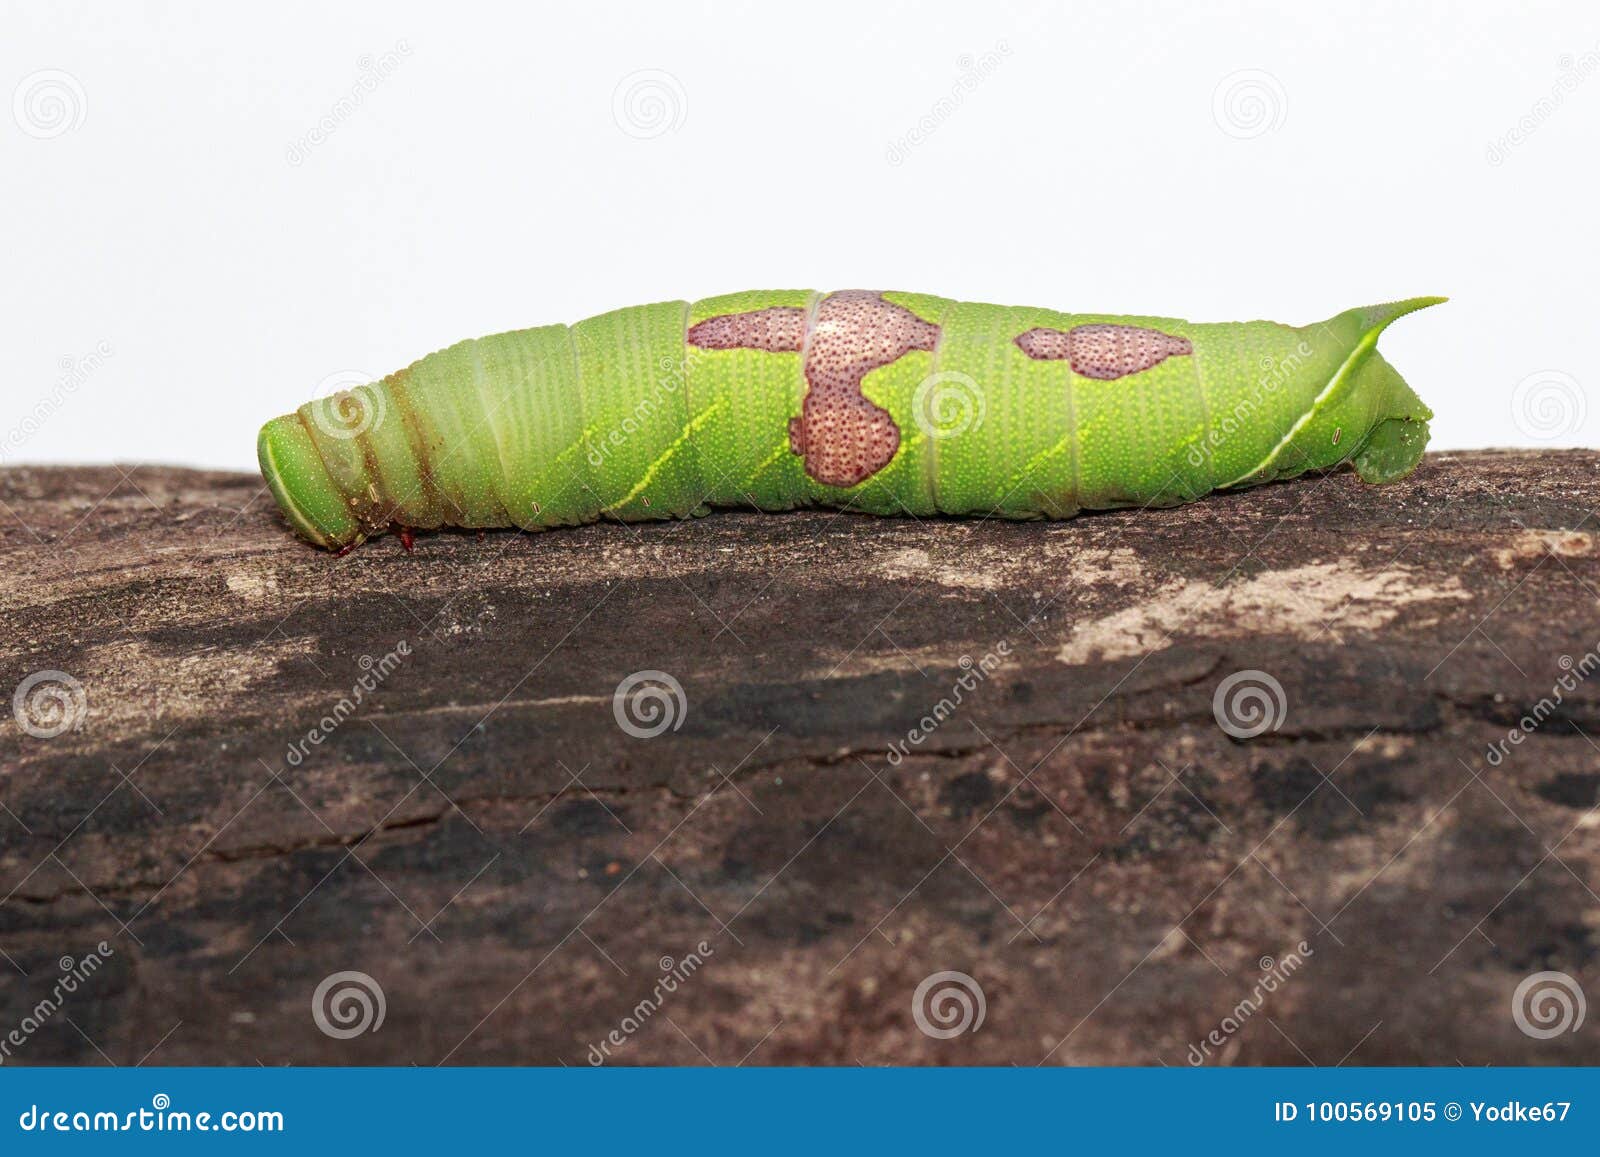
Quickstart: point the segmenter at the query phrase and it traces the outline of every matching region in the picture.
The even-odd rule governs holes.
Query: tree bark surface
[[[1579,452],[1433,454],[1407,483],[1369,489],[1347,473],[1220,496],[1178,509],[1115,512],[1059,523],[723,513],[678,523],[419,536],[412,554],[391,536],[336,559],[291,537],[257,477],[153,467],[0,470],[0,692],[17,695],[0,728],[0,1039],[5,1063],[296,1064],[1169,1064],[1600,1064],[1600,1019],[1545,1037],[1528,977],[1553,971],[1600,1000],[1600,679],[1600,561],[1594,538],[1600,454]]]

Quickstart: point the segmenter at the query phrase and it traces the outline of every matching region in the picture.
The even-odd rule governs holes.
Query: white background
[[[1600,408],[1583,402],[1600,384],[1595,258],[1600,225],[1600,6],[1594,3],[1046,4],[817,2],[723,6],[664,2],[522,6],[276,3],[248,14],[223,5],[0,5],[0,462],[165,461],[252,469],[258,424],[356,373],[374,378],[462,337],[587,316],[616,306],[751,288],[900,288],[974,300],[1222,320],[1312,321],[1358,304],[1437,292],[1452,303],[1397,323],[1382,348],[1436,411],[1434,447],[1600,444]]]

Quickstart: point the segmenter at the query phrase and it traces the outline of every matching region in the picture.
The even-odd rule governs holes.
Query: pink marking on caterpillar
[[[1013,340],[1025,355],[1036,360],[1068,360],[1073,371],[1081,376],[1098,380],[1112,380],[1152,368],[1172,356],[1187,356],[1193,353],[1192,343],[1187,339],[1148,328],[1114,324],[1086,324],[1064,331],[1046,327],[1032,328]]]
[[[688,330],[689,344],[708,349],[750,348],[772,352],[793,352],[802,349],[806,326],[806,309],[794,307],[775,307],[745,313],[721,315],[705,319]]]
[[[711,317],[689,328],[689,344],[708,349],[750,348],[776,352],[804,351],[803,372],[807,385],[801,415],[789,421],[788,434],[790,450],[804,459],[805,473],[822,484],[841,487],[855,486],[888,465],[898,451],[901,434],[890,413],[863,396],[862,385],[866,373],[892,363],[912,350],[933,351],[941,329],[873,291],[853,290],[832,293],[821,300],[807,332],[806,311],[789,306]]]

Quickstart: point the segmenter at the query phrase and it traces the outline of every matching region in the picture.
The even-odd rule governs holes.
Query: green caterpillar
[[[1423,455],[1431,413],[1374,346],[1394,319],[1445,299],[1429,297],[1352,310],[1306,328],[1267,322],[1197,324],[1166,318],[1067,314],[894,292],[755,291],[701,300],[630,307],[579,322],[516,331],[456,344],[380,381],[322,398],[265,424],[257,442],[262,471],[291,525],[314,544],[344,550],[388,529],[451,527],[540,529],[595,521],[687,517],[720,506],[781,510],[820,505],[883,514],[1070,518],[1081,510],[1167,505],[1351,462],[1363,481],[1380,484],[1408,475]]]

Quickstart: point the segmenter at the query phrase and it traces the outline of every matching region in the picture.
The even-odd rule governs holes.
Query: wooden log
[[[1600,737],[1600,567],[1593,536],[1600,454],[1434,454],[1408,483],[1374,490],[1343,474],[1152,510],[1043,522],[885,520],[821,512],[519,533],[421,535],[411,555],[390,537],[336,560],[291,538],[256,477],[147,467],[0,470],[0,692],[29,685],[0,730],[0,1059],[14,1063],[1053,1063],[1600,1063],[1595,1025],[1541,1039],[1519,1028],[1512,997],[1530,974],[1558,971],[1598,998]],[[358,1004],[312,997],[352,971],[382,990],[383,1020],[362,1030]],[[978,1026],[959,1031],[959,1002],[913,996],[936,973],[961,973]],[[1247,738],[1251,720],[1215,703],[1255,685],[1273,727]]]

